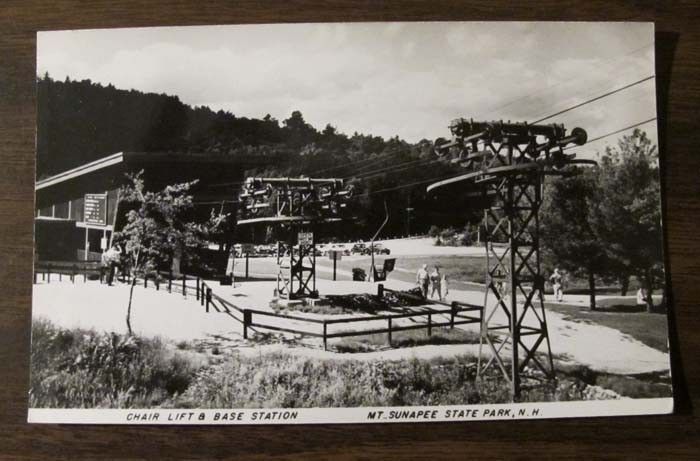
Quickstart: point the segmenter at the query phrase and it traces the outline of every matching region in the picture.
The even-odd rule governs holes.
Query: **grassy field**
[[[390,274],[388,278],[414,283],[417,271],[423,264],[427,264],[430,271],[437,264],[440,268],[441,272],[445,274],[449,281],[449,286],[456,289],[471,289],[480,288],[484,284],[486,267],[486,258],[474,256],[398,256],[396,263],[396,270]],[[588,281],[569,275],[565,288],[566,292],[572,294],[588,294]],[[363,258],[344,259],[338,262],[338,269],[351,272],[352,268],[358,267],[368,271],[371,259],[363,256]],[[618,286],[612,286],[599,282],[596,288],[598,294],[616,295],[620,293]],[[333,264],[325,258],[318,257],[317,262],[321,266],[331,268]],[[634,293],[639,287],[638,283],[633,277],[630,281],[629,293]],[[375,264],[380,266],[384,260],[393,256],[376,256]],[[350,280],[350,275],[340,274],[337,280]],[[544,292],[551,293],[551,286],[547,285]],[[330,279],[330,274],[321,274],[322,278]]]
[[[625,334],[629,335],[650,347],[654,348],[663,352],[668,352],[668,339],[667,318],[666,314],[648,313],[644,311],[631,312],[621,308],[619,312],[612,309],[604,311],[592,311],[578,307],[554,303],[546,303],[547,308],[565,315],[569,319],[580,322],[587,322],[605,326],[616,329]]]

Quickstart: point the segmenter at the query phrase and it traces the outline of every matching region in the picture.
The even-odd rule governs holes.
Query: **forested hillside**
[[[252,119],[221,111],[215,112],[207,107],[192,107],[181,102],[177,96],[118,89],[111,85],[105,86],[88,81],[56,81],[45,75],[38,79],[38,113],[37,178],[43,178],[119,151],[162,152],[193,152],[235,156],[241,154],[267,156],[272,160],[265,169],[247,173],[274,176],[290,176],[341,177],[356,185],[360,210],[357,222],[340,230],[343,237],[368,238],[385,217],[383,202],[387,201],[391,218],[383,235],[400,235],[427,231],[431,224],[463,226],[468,216],[455,213],[454,203],[427,198],[424,188],[434,179],[449,175],[455,168],[435,161],[431,143],[427,139],[413,144],[395,137],[390,139],[359,133],[348,135],[339,132],[329,124],[320,130],[305,122],[302,112],[294,111],[282,123],[269,115],[261,119]]]

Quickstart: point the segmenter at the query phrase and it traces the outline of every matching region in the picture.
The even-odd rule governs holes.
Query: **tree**
[[[648,312],[653,310],[652,294],[654,289],[663,285],[662,240],[660,190],[660,183],[657,148],[642,130],[636,129],[632,134],[621,138],[616,148],[608,147],[600,160],[599,189],[596,198],[596,206],[592,215],[592,226],[599,238],[606,243],[606,252],[609,258],[615,260],[625,275],[635,275],[644,289]]]
[[[191,221],[193,205],[192,196],[189,192],[196,181],[166,186],[163,190],[155,192],[146,191],[142,171],[133,175],[127,175],[129,182],[119,190],[120,204],[130,208],[127,214],[127,222],[121,231],[115,233],[114,238],[115,242],[123,247],[132,281],[129,294],[126,322],[129,335],[132,335],[131,318],[133,295],[137,275],[145,275],[171,262],[176,253],[186,259],[192,258],[197,250],[206,246],[207,239],[227,219],[226,215],[211,215],[207,223],[198,223]]]
[[[589,286],[591,311],[596,309],[596,276],[608,276],[611,268],[604,244],[591,228],[592,207],[597,197],[597,172],[593,169],[587,168],[575,176],[568,178],[554,178],[547,184],[540,214],[541,229],[540,233],[546,256],[553,264],[577,275],[587,277]]]

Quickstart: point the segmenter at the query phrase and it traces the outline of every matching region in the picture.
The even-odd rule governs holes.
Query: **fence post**
[[[154,281],[156,288],[156,290],[159,291],[160,281],[159,273],[157,271],[154,280]]]
[[[248,279],[249,277],[249,255],[250,254],[246,253],[245,266],[245,278]]]
[[[243,314],[243,337],[244,339],[248,339],[248,327],[251,322],[252,324],[252,314],[248,309],[244,309]]]
[[[324,350],[327,351],[327,322],[325,319],[323,322],[323,342]]]
[[[196,299],[199,300],[200,298],[200,277],[197,277],[196,280]]]
[[[457,302],[453,301],[451,304],[451,313],[450,328],[453,329],[456,315],[458,308]]]
[[[388,343],[390,347],[392,343],[392,319],[390,316],[388,319]]]
[[[86,283],[87,277],[87,266],[85,266],[87,265],[83,266],[83,273],[84,283]]]
[[[77,265],[73,264],[71,270],[71,282],[74,283],[75,279],[76,270],[76,266]]]
[[[171,292],[172,290],[172,267],[169,271],[168,280],[168,291]]]
[[[182,285],[183,295],[184,296],[186,297],[186,283],[187,277],[185,273],[183,273]]]
[[[46,270],[42,271],[42,281],[45,281],[46,279],[46,271],[44,271]]]
[[[207,288],[206,291],[206,310],[207,314],[209,311],[209,307],[211,302],[212,296],[212,292],[211,288]]]
[[[144,275],[144,288],[147,288],[148,276],[148,275],[146,272]]]
[[[428,314],[428,336],[430,337],[432,334],[432,314],[430,311]]]
[[[51,271],[51,264],[49,263],[47,267],[47,283],[50,283]]]
[[[384,285],[382,284],[378,284],[378,296],[379,298],[383,298],[384,296]]]
[[[204,306],[205,300],[205,289],[206,285],[203,281],[201,287],[200,301],[200,305],[203,306]]]

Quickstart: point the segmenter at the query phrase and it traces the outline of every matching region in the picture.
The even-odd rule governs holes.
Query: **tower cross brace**
[[[458,118],[450,126],[454,138],[450,141],[437,139],[435,148],[439,155],[449,154],[451,163],[459,165],[469,172],[429,185],[428,192],[456,184],[479,189],[484,206],[483,223],[486,257],[484,307],[476,376],[481,377],[491,368],[496,368],[510,384],[513,399],[517,401],[521,391],[521,377],[530,369],[543,373],[547,379],[555,379],[555,372],[543,296],[545,279],[541,271],[539,231],[539,210],[542,203],[542,188],[546,175],[566,176],[577,172],[566,168],[572,165],[596,163],[589,160],[575,160],[575,154],[564,154],[564,147],[572,143],[583,145],[587,138],[585,130],[576,127],[568,137],[562,125],[530,125],[526,123],[478,122]],[[483,349],[487,349],[491,356],[483,360]]]

